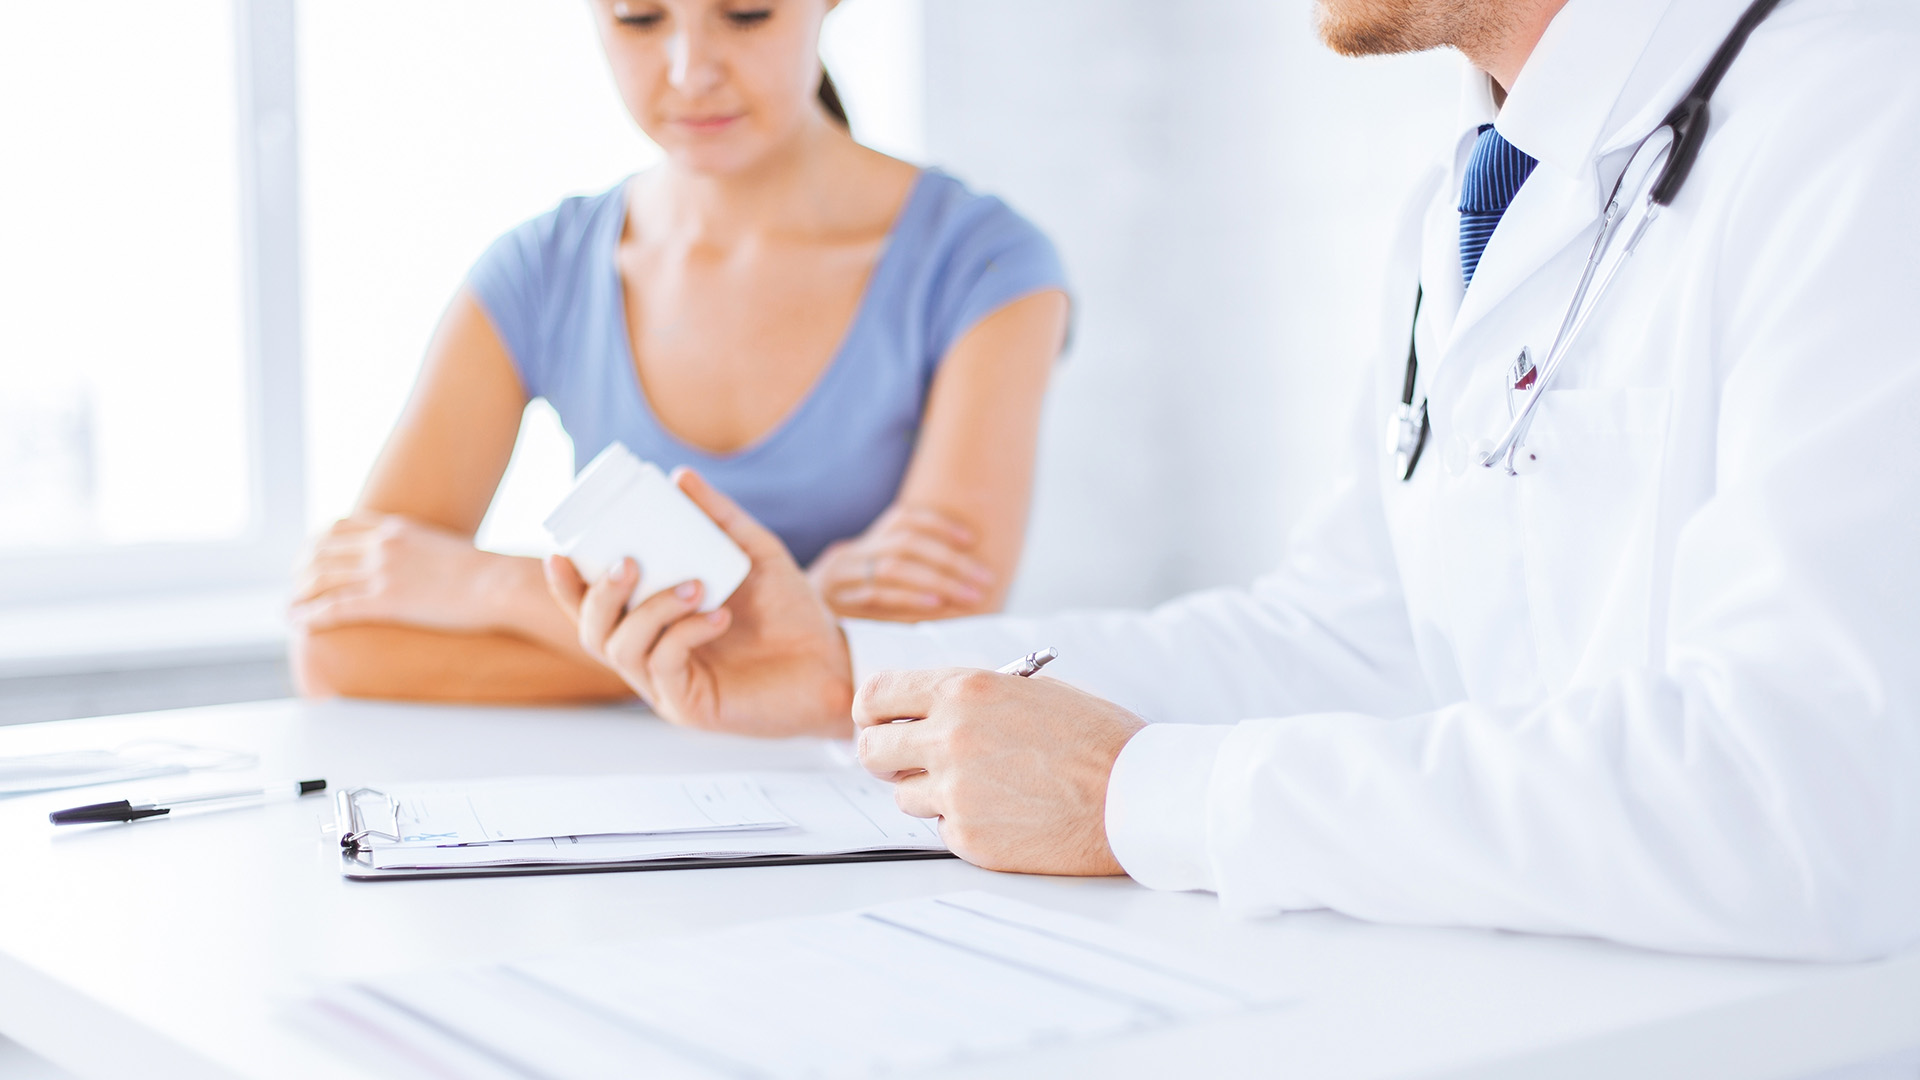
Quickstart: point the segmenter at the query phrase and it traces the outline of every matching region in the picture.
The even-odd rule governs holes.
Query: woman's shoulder
[[[479,268],[549,275],[582,260],[609,229],[617,232],[624,220],[626,180],[601,193],[566,197],[551,209],[521,223],[495,240],[480,260]]]
[[[1039,292],[1068,289],[1067,273],[1056,247],[1039,227],[997,196],[975,192],[962,181],[936,169],[924,170],[903,214],[894,240],[912,253],[899,270],[914,281],[913,293],[924,321],[929,362],[937,363],[955,342],[982,319],[1010,303]]]
[[[977,192],[961,180],[934,167],[923,170],[908,204],[923,237],[935,248],[950,251],[982,249],[1006,250],[1028,248],[1054,256],[1054,245],[1040,228],[996,195]]]
[[[501,338],[530,397],[543,395],[550,381],[552,357],[566,353],[561,337],[585,328],[587,315],[607,303],[596,283],[595,271],[610,272],[611,262],[598,256],[608,242],[616,242],[625,217],[625,181],[603,193],[567,198],[548,211],[518,225],[494,241],[468,272],[467,287]]]

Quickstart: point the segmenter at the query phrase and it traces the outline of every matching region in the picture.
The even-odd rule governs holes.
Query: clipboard
[[[528,861],[497,865],[419,866],[378,866],[372,857],[377,843],[401,843],[401,800],[380,789],[364,786],[342,788],[335,793],[335,811],[340,830],[343,876],[354,881],[406,880],[617,872],[944,859],[957,857],[943,848],[874,845],[829,852],[758,852],[747,854],[680,855],[600,860]]]

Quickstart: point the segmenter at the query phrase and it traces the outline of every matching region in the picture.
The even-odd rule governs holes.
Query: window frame
[[[243,363],[247,433],[249,516],[245,532],[225,541],[96,546],[60,551],[0,554],[0,607],[104,599],[124,594],[189,593],[283,584],[306,533],[305,454],[302,359],[302,315],[295,0],[232,0],[242,282]]]

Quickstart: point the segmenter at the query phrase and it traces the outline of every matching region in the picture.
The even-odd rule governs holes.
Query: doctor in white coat
[[[1645,231],[1609,283],[1584,291],[1593,311],[1548,379],[1548,358],[1627,160],[1699,77],[1749,0],[1319,0],[1322,36],[1347,53],[1457,47],[1470,61],[1457,129],[1409,214],[1380,318],[1389,331],[1345,443],[1326,452],[1345,478],[1275,572],[1246,589],[1200,592],[1151,611],[837,627],[776,541],[693,475],[680,482],[756,559],[747,585],[716,615],[696,615],[697,590],[659,591],[626,616],[615,585],[586,590],[563,561],[548,566],[556,593],[579,621],[582,640],[671,721],[759,734],[846,733],[851,704],[862,758],[965,857],[990,868],[1057,873],[1127,873],[1153,888],[1212,891],[1240,911],[1330,908],[1368,919],[1583,934],[1690,952],[1833,959],[1881,955],[1920,938],[1920,169],[1920,7],[1911,0],[1786,0],[1761,23],[1712,95],[1704,144],[1682,189]],[[1429,431],[1409,479],[1389,442],[1404,398],[1425,403]],[[1060,648],[1055,680],[981,672],[1043,644]],[[1540,394],[1518,454],[1483,465],[1535,391]],[[1407,394],[1409,332],[1418,366]]]

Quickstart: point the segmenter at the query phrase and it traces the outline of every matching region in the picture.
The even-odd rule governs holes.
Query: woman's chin
[[[761,140],[742,138],[733,133],[711,136],[703,135],[675,140],[673,144],[663,147],[673,166],[691,173],[717,178],[723,178],[749,172],[764,161],[768,149]]]

